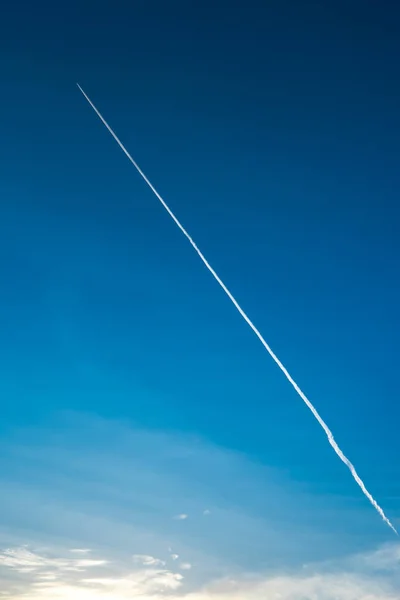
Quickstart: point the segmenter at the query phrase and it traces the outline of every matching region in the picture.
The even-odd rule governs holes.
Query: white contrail
[[[398,535],[397,531],[373,497],[366,488],[363,482],[357,473],[353,465],[339,447],[334,438],[332,433],[313,405],[266,342],[263,337],[226,286],[209,263],[186,230],[144,173],[92,102],[80,86],[77,84],[79,89],[90,105],[123,151],[166,210],[180,230],[188,240],[206,267],[237,309],[240,314],[255,334],[280,369],[310,410],[326,434],[330,444],[339,457],[349,469],[354,479],[370,502],[390,528]]]

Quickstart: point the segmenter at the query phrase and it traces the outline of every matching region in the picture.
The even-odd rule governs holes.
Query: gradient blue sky
[[[80,82],[316,406],[371,491],[395,525],[400,525],[400,451],[398,390],[400,285],[397,274],[400,255],[398,193],[400,9],[388,1],[381,9],[372,1],[226,3],[216,2],[72,2],[65,4],[20,2],[5,9],[1,25],[0,247],[1,413],[0,426],[0,573],[9,597],[48,598],[35,577],[56,573],[51,597],[92,599],[87,590],[112,585],[70,577],[61,558],[73,548],[87,548],[110,562],[109,581],[118,579],[112,598],[126,598],[121,573],[132,573],[123,561],[131,555],[156,557],[151,567],[173,575],[163,556],[178,553],[185,557],[175,592],[201,600],[204,586],[228,576],[240,580],[237,598],[277,593],[283,598],[329,598],[325,576],[357,581],[353,597],[347,587],[338,598],[349,600],[378,585],[376,598],[395,598],[400,588],[390,570],[400,557],[396,541],[331,449],[321,429],[88,106],[74,84]],[[237,597],[221,583],[209,594],[218,598]],[[375,578],[381,554],[393,566]],[[134,597],[147,597],[155,588],[141,588]],[[316,565],[311,575],[304,574],[304,563]],[[105,578],[103,563],[94,565]]]

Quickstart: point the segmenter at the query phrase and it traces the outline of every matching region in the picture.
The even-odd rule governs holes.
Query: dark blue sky
[[[386,540],[383,526],[327,443],[320,428],[219,289],[177,229],[85,102],[75,85],[78,81],[107,119],[321,413],[373,493],[394,520],[399,519],[399,416],[398,390],[400,285],[398,274],[399,262],[400,10],[394,2],[353,1],[301,2],[297,1],[229,3],[216,2],[19,2],[5,7],[0,28],[0,171],[0,293],[2,432],[7,436],[20,427],[37,428],[67,410],[125,420],[139,427],[199,435],[211,443],[240,452],[281,471],[316,495],[337,495],[367,515],[354,526],[354,535],[364,539],[366,522],[371,535]]]

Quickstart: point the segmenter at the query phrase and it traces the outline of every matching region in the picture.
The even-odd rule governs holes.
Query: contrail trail
[[[344,454],[336,442],[332,433],[311,402],[303,392],[285,367],[272,350],[259,331],[241,307],[235,298],[209,263],[189,234],[130,154],[87,95],[77,83],[79,89],[88,102],[127,157],[161,203],[164,208],[190,243],[206,267],[231,301],[237,310],[252,330],[282,372],[312,413],[326,434],[330,444],[338,456],[349,469],[354,479],[361,489],[364,494],[388,526],[398,535],[397,531],[373,497],[366,488],[362,480],[357,473],[352,463]]]

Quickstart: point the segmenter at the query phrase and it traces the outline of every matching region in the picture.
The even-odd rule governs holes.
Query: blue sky
[[[400,547],[329,446],[321,429],[81,96],[74,83],[82,85],[323,416],[372,493],[394,524],[400,526],[400,489],[397,382],[400,287],[396,275],[400,251],[398,239],[398,75],[400,11],[390,3],[383,10],[371,2],[251,2],[238,6],[220,2],[81,3],[8,6],[1,27],[1,66],[0,297],[2,418],[0,424],[0,578],[7,598],[113,598],[163,596],[163,590],[194,600],[252,597],[313,598],[349,600],[367,597],[393,599],[400,591],[395,575]]]

